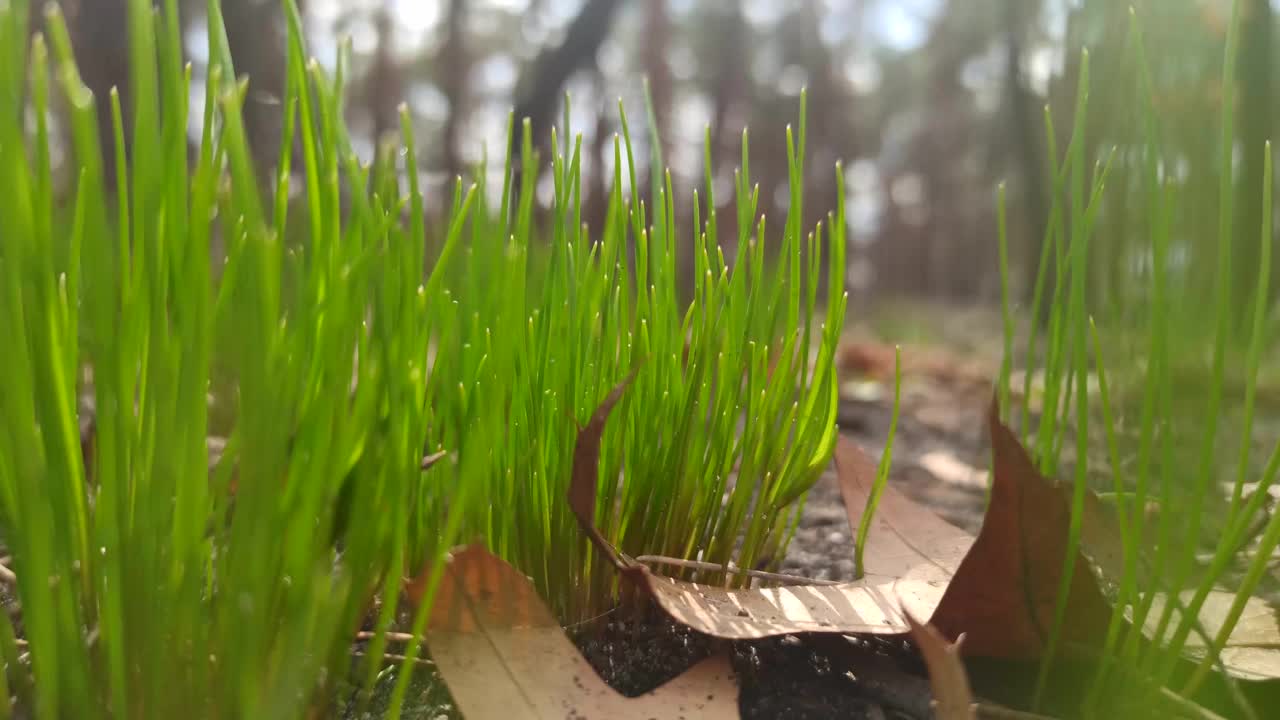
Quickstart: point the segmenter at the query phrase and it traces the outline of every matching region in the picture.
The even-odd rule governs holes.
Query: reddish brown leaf
[[[621,383],[614,388],[597,409],[585,427],[580,428],[575,443],[568,495],[568,503],[584,532],[596,547],[620,570],[630,566],[596,528],[594,518],[597,490],[599,457],[604,429],[610,414],[636,376],[638,370],[633,370]]]
[[[627,698],[610,689],[587,664],[523,574],[476,545],[454,552],[447,562],[430,619],[427,639],[431,655],[464,716],[470,720],[525,718],[594,718],[624,720],[656,718],[702,718],[711,720],[739,718],[736,682],[726,659],[719,655],[702,662],[672,681],[641,697]]]
[[[931,622],[948,638],[967,633],[966,651],[982,656],[1039,658],[1052,626],[1059,585],[1066,558],[1070,512],[1062,488],[1042,476],[1014,434],[991,412],[989,426],[993,446],[994,472],[987,513],[978,537],[953,578]],[[1063,646],[1082,645],[1090,648],[1100,639],[1112,612],[1082,557],[1076,557],[1062,634]]]

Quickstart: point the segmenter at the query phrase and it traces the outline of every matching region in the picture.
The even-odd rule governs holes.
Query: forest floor
[[[930,688],[925,670],[911,644],[901,639],[853,641],[843,636],[789,636],[758,641],[727,643],[700,635],[655,614],[649,617],[607,618],[569,630],[588,661],[614,689],[632,697],[653,689],[719,649],[728,650],[741,687],[740,706],[743,718],[802,720],[925,720],[932,717]],[[978,335],[996,341],[968,343],[934,335],[934,329],[907,328],[898,319],[890,333],[917,341],[903,348],[904,380],[889,483],[952,523],[976,535],[983,519],[989,451],[984,423],[999,362],[982,351],[999,346],[998,317],[974,312],[944,327],[971,340]],[[893,346],[879,339],[885,328],[856,329],[842,350],[839,428],[878,460],[889,436],[893,404]],[[851,580],[854,576],[853,532],[833,469],[823,475],[808,496],[800,522],[779,572],[819,580]],[[413,687],[417,700],[405,717],[429,719],[457,717],[445,690],[431,679],[429,666]],[[390,686],[392,673],[380,685]]]
[[[900,492],[972,535],[979,533],[985,508],[991,458],[986,419],[1000,365],[1000,320],[994,312],[915,308],[851,329],[841,350],[838,428],[877,459],[884,453],[892,422],[894,394],[894,343],[902,344],[901,410],[893,440],[889,483]],[[926,720],[933,717],[928,676],[912,644],[901,638],[857,638],[839,635],[797,635],[754,641],[727,642],[704,636],[654,613],[638,617],[609,616],[568,630],[586,659],[610,686],[629,697],[646,693],[715,652],[728,652],[740,687],[739,707],[743,718],[801,720]],[[795,535],[778,572],[818,580],[854,580],[854,532],[833,470],[825,473],[808,496]],[[979,699],[988,710],[1025,706],[1034,681],[1035,663],[965,663]],[[458,717],[445,691],[427,665],[413,685],[417,701],[406,717],[430,719]],[[995,715],[1001,717],[1070,718],[1081,691],[1069,667],[1045,698],[1041,716]],[[1263,463],[1280,428],[1278,403],[1255,425],[1259,448],[1252,465]],[[1110,475],[1106,460],[1090,450],[1089,471]],[[1280,597],[1280,581],[1273,577],[1260,591]],[[1069,473],[1074,461],[1065,456],[1061,474]],[[389,671],[382,685],[389,685],[395,672]]]
[[[973,375],[911,376],[904,379],[900,414],[893,442],[889,483],[951,523],[974,534],[980,529],[985,501],[990,448],[986,435],[986,414],[991,396],[991,382],[975,371]],[[825,473],[810,492],[781,572],[815,579],[844,581],[854,579],[852,531],[833,469]],[[891,425],[893,388],[890,381],[845,379],[837,424],[841,433],[853,439],[878,460],[884,453]]]
[[[654,614],[643,618],[606,618],[570,630],[587,660],[610,686],[629,697],[645,693],[681,673],[719,648],[729,653],[740,684],[742,718],[802,720],[927,720],[932,717],[928,677],[913,648],[902,639],[851,641],[843,636],[789,636],[758,641],[728,643],[701,635]],[[975,534],[981,525],[985,496],[988,449],[984,430],[991,375],[979,381],[977,374],[971,379],[914,376],[905,381],[889,483],[949,521]],[[833,471],[826,472],[809,494],[797,531],[778,572],[815,579],[844,581],[854,579],[853,530]],[[838,422],[841,432],[857,441],[876,459],[884,450],[892,412],[892,381],[852,377],[844,382]],[[427,665],[412,685],[415,699],[404,717],[431,720],[459,717]],[[888,346],[872,343],[857,346],[881,354]],[[340,716],[376,719],[376,698],[369,714]],[[390,671],[379,685],[389,690],[395,673]]]

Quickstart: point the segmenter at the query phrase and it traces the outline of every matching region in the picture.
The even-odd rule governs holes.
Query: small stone
[[[830,525],[845,522],[847,515],[842,505],[833,503],[825,506],[815,506],[811,505],[806,508],[806,524],[815,525]]]

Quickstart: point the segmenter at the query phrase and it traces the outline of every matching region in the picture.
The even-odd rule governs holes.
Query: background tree
[[[1107,243],[1097,253],[1091,301],[1099,309],[1122,302],[1142,267],[1141,214],[1136,200],[1141,175],[1125,150],[1134,146],[1141,130],[1130,108],[1136,80],[1129,57],[1128,6],[1104,0],[650,0],[450,0],[431,4],[383,0],[312,0],[302,4],[309,43],[321,65],[333,65],[340,33],[351,36],[352,60],[347,108],[357,150],[371,161],[379,137],[399,129],[398,104],[405,101],[418,138],[429,208],[441,208],[452,177],[470,172],[487,146],[490,172],[499,170],[507,116],[529,117],[544,161],[550,126],[560,121],[566,91],[571,94],[573,131],[583,133],[586,220],[596,228],[603,219],[605,180],[613,175],[612,136],[620,130],[616,99],[629,107],[640,184],[649,187],[649,137],[641,79],[647,76],[665,161],[680,187],[698,186],[709,172],[722,211],[730,201],[742,127],[751,127],[753,180],[761,185],[761,209],[776,219],[786,211],[786,164],[780,140],[795,112],[799,89],[810,88],[806,224],[814,223],[836,200],[831,164],[843,159],[851,246],[848,282],[860,296],[944,298],[951,302],[989,302],[996,297],[994,186],[1007,180],[1016,294],[1029,296],[1042,246],[1056,164],[1044,142],[1043,107],[1054,110],[1059,153],[1066,148],[1081,45],[1090,48],[1096,67],[1087,137],[1090,163],[1116,150],[1111,200],[1098,219]],[[1189,197],[1215,198],[1220,154],[1210,132],[1223,102],[1218,81],[1230,0],[1138,0],[1134,5],[1146,43],[1169,181]],[[1274,3],[1245,0],[1238,81],[1238,194],[1234,256],[1237,303],[1251,293],[1261,202],[1261,144],[1277,134]],[[224,0],[228,37],[239,72],[252,78],[245,122],[260,165],[268,171],[278,155],[283,21],[277,0]],[[64,0],[86,81],[99,97],[119,86],[129,124],[126,34],[121,0]],[[1211,283],[1217,238],[1214,214],[1180,206],[1175,241],[1185,255],[1188,283]],[[183,1],[187,48],[199,84],[205,64],[203,1]],[[675,207],[686,221],[692,212],[687,193],[680,193]],[[110,163],[113,134],[106,120],[100,129]],[[704,168],[702,145],[709,133],[713,167]],[[719,213],[722,230],[732,233],[733,212]]]

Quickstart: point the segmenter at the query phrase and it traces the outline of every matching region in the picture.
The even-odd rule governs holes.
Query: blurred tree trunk
[[[739,3],[725,3],[723,25],[718,29],[720,60],[712,100],[712,122],[710,130],[714,156],[712,162],[718,166],[710,169],[714,177],[720,161],[714,158],[733,154],[734,132],[730,126],[730,118],[736,104],[748,94],[748,85],[746,49],[748,28]],[[718,198],[719,203],[725,203],[729,198]]]
[[[374,143],[380,143],[389,136],[397,136],[399,129],[398,107],[404,95],[401,72],[393,54],[393,39],[389,2],[385,3],[374,12],[373,20],[377,39],[377,43],[364,91],[364,100],[371,115]]]
[[[543,50],[520,80],[518,98],[515,108],[516,131],[513,135],[513,157],[519,157],[520,123],[527,118],[531,124],[535,147],[544,148],[549,141],[550,128],[560,101],[564,85],[575,71],[594,64],[597,52],[608,35],[615,12],[621,4],[621,0],[587,0],[577,15],[570,23],[560,44]]]
[[[468,75],[466,71],[470,68],[465,32],[468,4],[467,0],[450,0],[445,21],[445,38],[436,57],[435,70],[437,81],[448,103],[448,112],[441,138],[443,167],[449,179],[461,174],[462,164],[458,150],[460,125],[466,116]]]
[[[222,0],[221,5],[228,42],[237,76],[248,76],[250,80],[249,91],[243,111],[246,132],[255,161],[264,173],[278,161],[282,139],[283,100],[286,68],[285,64],[282,4],[276,0]]]
[[[979,147],[972,94],[962,85],[959,71],[968,59],[980,55],[990,43],[991,32],[996,22],[973,22],[973,3],[967,0],[949,0],[940,12],[926,46],[928,61],[928,89],[932,111],[924,121],[917,165],[925,189],[923,210],[926,214],[919,267],[924,268],[922,294],[939,299],[958,300],[972,299],[996,265],[993,218],[990,188],[994,187],[994,178],[966,168],[966,163],[946,160],[957,157],[957,149]],[[987,187],[985,203],[975,203],[967,191],[976,181]]]
[[[667,60],[670,37],[672,30],[668,13],[666,0],[648,0],[645,4],[644,31],[647,39],[641,50],[643,67],[648,84],[653,114],[654,130],[662,145],[654,149],[654,158],[666,158],[663,145],[667,144],[668,129],[673,97],[673,79]],[[662,167],[649,167],[650,178],[661,181]]]
[[[1100,173],[1108,152],[1118,144],[1122,146],[1138,142],[1137,114],[1131,111],[1130,100],[1137,85],[1137,74],[1131,70],[1132,62],[1127,54],[1128,8],[1125,4],[1093,0],[1097,5],[1096,12],[1102,15],[1104,28],[1100,42],[1090,49],[1090,65],[1103,72],[1093,72],[1086,131],[1086,158],[1092,173]],[[1093,276],[1087,294],[1093,312],[1107,318],[1120,311],[1121,296],[1130,277],[1126,265],[1134,229],[1128,214],[1131,169],[1128,163],[1120,161],[1113,164],[1107,187],[1110,207],[1093,230],[1090,252]]]
[[[817,222],[826,220],[827,213],[836,207],[836,186],[832,163],[847,152],[851,158],[860,154],[852,112],[847,112],[852,103],[841,77],[841,71],[830,49],[823,42],[812,42],[802,48],[809,77],[807,100],[808,108],[805,168],[806,168],[804,203],[802,210],[802,231],[806,233],[815,228]],[[813,38],[820,37],[822,20],[820,4],[815,0],[807,0],[801,9],[802,35]]]
[[[742,126],[734,127],[733,117],[750,93],[746,50],[748,45],[749,31],[740,3],[732,2],[723,4],[713,16],[719,25],[712,44],[716,49],[717,62],[714,71],[711,94],[711,123],[708,129],[711,149],[710,167],[704,168],[704,175],[715,180],[722,178],[729,180],[733,178],[724,168],[734,166]],[[737,237],[737,215],[733,212],[717,213],[717,224],[719,239],[731,261],[735,260],[736,244],[728,239]],[[710,188],[700,192],[700,201],[707,204],[701,215],[705,223],[711,212],[728,205],[733,199],[732,182],[726,182],[720,195],[713,198]]]
[[[221,5],[228,40],[237,74],[251,76],[250,92],[244,107],[244,119],[251,148],[260,165],[270,166],[278,157],[282,126],[280,102],[284,87],[283,20],[279,3],[274,0],[222,0]],[[116,87],[120,96],[127,156],[131,134],[133,110],[129,79],[129,54],[126,0],[69,0],[63,4],[73,39],[73,49],[82,78],[96,98],[100,141],[104,157],[104,169],[108,186],[114,185],[115,175],[115,140],[110,107],[110,89]],[[182,3],[183,13],[189,15],[194,3]]]
[[[1275,63],[1273,44],[1275,17],[1269,0],[1243,0],[1240,53],[1238,63],[1239,100],[1237,138],[1243,155],[1236,199],[1234,273],[1235,304],[1238,329],[1246,333],[1251,327],[1251,305],[1257,286],[1263,196],[1264,146],[1267,140],[1280,140],[1276,122]],[[1274,299],[1280,284],[1273,265],[1270,295]]]
[[[62,4],[73,40],[73,51],[83,82],[92,92],[96,102],[99,138],[103,159],[104,180],[107,188],[114,188],[116,179],[116,145],[111,110],[110,91],[114,86],[119,92],[125,132],[125,152],[127,158],[133,111],[129,83],[128,37],[125,0],[79,0]]]
[[[1006,37],[1006,70],[1008,121],[1012,128],[1022,189],[1019,197],[1024,204],[1023,214],[1027,236],[1025,271],[1025,291],[1028,302],[1034,290],[1040,256],[1045,250],[1044,240],[1048,219],[1048,193],[1045,186],[1048,176],[1039,129],[1042,125],[1036,99],[1028,86],[1023,68],[1024,40],[1029,22],[1039,10],[1034,6],[1028,7],[1025,0],[1004,0],[1004,13]]]
[[[598,70],[593,73],[594,96],[600,100],[596,115],[596,121],[588,154],[590,161],[590,172],[586,173],[587,190],[583,208],[583,220],[593,232],[599,232],[603,227],[607,210],[607,202],[605,169],[605,155],[610,152],[609,137],[609,125],[607,113],[607,104],[604,100],[607,90],[603,75]]]

